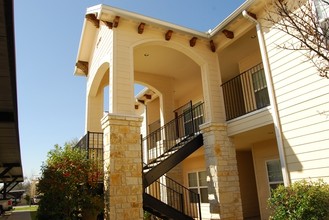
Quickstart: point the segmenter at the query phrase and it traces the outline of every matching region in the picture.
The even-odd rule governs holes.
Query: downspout
[[[254,18],[250,16],[246,10],[241,13],[244,17],[256,25],[257,35],[260,48],[261,55],[266,79],[270,102],[272,107],[272,114],[277,143],[283,177],[284,185],[286,186],[290,185],[290,180],[285,156],[283,142],[281,126],[277,105],[275,94],[275,91],[273,86],[273,82],[269,65],[268,56],[266,49],[266,46],[261,27],[260,23]]]

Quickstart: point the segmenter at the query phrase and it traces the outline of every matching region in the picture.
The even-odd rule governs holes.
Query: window
[[[206,171],[200,171],[198,172],[188,173],[188,185],[190,190],[194,192],[199,194],[200,196],[201,203],[207,203],[209,202],[208,197],[208,193],[207,178]],[[191,202],[197,202],[195,198],[191,197],[190,196]]]
[[[189,108],[184,109],[184,123],[185,135],[189,135],[199,130],[199,126],[203,123],[203,112],[201,108],[202,103],[200,102],[197,103],[191,106],[189,106]]]
[[[257,109],[259,109],[269,105],[270,104],[267,87],[265,75],[264,70],[263,68],[252,74],[252,78],[254,91],[256,101]]]
[[[266,165],[268,178],[269,186],[271,190],[275,189],[278,186],[283,184],[283,179],[281,167],[280,160],[278,159],[274,159],[276,160],[272,160],[266,161]]]
[[[328,0],[313,0],[314,2],[314,6],[315,4],[316,11],[319,21],[320,22],[321,22],[328,18],[329,16],[329,5],[327,1]]]

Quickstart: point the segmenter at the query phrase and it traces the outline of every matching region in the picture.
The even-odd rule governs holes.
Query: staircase
[[[143,179],[144,193],[143,198],[145,210],[163,219],[201,219],[200,202],[199,195],[194,193],[178,183],[164,175],[203,145],[203,138],[198,126],[203,123],[203,103],[195,106],[191,106],[185,110],[182,114],[176,116],[176,118],[162,127],[145,137],[142,141],[143,152],[147,152],[143,159],[148,162],[143,168]]]
[[[197,219],[201,220],[201,212],[199,195],[190,190],[164,175],[203,145],[203,138],[198,126],[204,123],[203,110],[203,103],[193,106],[191,102],[179,110],[176,115],[175,119],[165,125],[142,139],[143,157],[143,161],[147,162],[143,167],[143,184],[144,188],[143,199],[143,206],[144,210],[162,219],[185,220],[193,220]],[[103,134],[96,132],[87,132],[87,134],[79,141],[75,147],[85,151],[88,159],[99,161],[103,164]],[[101,189],[103,185],[103,179],[95,179],[100,183]]]

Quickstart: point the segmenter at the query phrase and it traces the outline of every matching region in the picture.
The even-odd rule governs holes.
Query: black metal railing
[[[151,133],[142,139],[142,143],[143,153],[147,154],[145,163],[147,163],[163,154],[176,145],[181,141],[188,137],[200,132],[199,126],[204,123],[204,118],[203,103],[200,103],[193,106],[190,103],[189,107],[185,108],[180,115],[177,115],[176,118],[171,121],[160,128]]]
[[[103,171],[103,160],[104,162],[103,153],[103,133],[99,132],[90,132],[88,131],[86,135],[82,137],[79,141],[75,146],[75,148],[79,148],[81,150],[86,152],[87,159],[91,160],[93,161],[93,165],[100,169],[101,174]],[[102,179],[102,175],[94,174],[96,175],[91,174],[91,176],[94,180],[95,178],[98,179],[94,181],[103,181]]]
[[[267,87],[263,65],[262,63],[257,65],[226,82],[221,85],[223,90],[224,100],[226,115],[226,119],[229,120],[236,118],[251,112],[262,108],[270,105]]]
[[[158,180],[153,183],[145,189],[145,193],[150,195],[171,207],[193,218],[197,219],[201,219],[201,214],[200,195],[190,190],[167,176],[163,176]]]

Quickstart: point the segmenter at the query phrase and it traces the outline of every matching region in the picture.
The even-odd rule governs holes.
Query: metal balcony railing
[[[195,219],[201,219],[201,211],[200,198],[199,194],[194,192],[183,186],[167,176],[163,176],[145,189],[145,193],[146,193],[166,204],[171,207]]]
[[[91,160],[93,161],[93,165],[100,169],[100,172],[103,173],[103,160],[104,162],[103,153],[103,133],[99,132],[90,132],[88,131],[86,135],[82,137],[79,141],[75,146],[75,148],[79,148],[81,150],[86,152],[87,159]],[[90,179],[91,177],[95,181],[103,182],[102,176],[104,175],[100,175],[99,174],[95,175],[91,175]]]
[[[226,82],[221,85],[223,90],[224,100],[226,115],[226,119],[229,120],[236,118],[251,112],[265,107],[270,105],[265,75],[263,65],[262,63],[257,65]]]
[[[182,113],[176,116],[177,117],[160,128],[151,133],[142,139],[142,145],[144,156],[144,162],[147,163],[160,156],[176,145],[181,141],[190,136],[196,134],[200,132],[199,125],[204,124],[204,119],[203,102],[192,106],[192,102],[182,110],[180,110]]]

